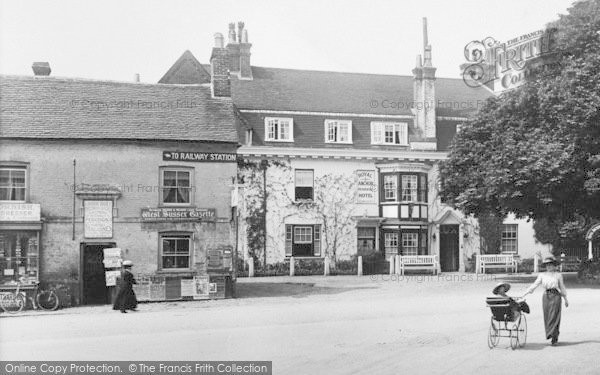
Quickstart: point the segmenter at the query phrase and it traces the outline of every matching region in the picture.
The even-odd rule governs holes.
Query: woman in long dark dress
[[[528,289],[524,296],[531,293],[540,285],[545,289],[543,297],[543,310],[545,326],[546,338],[551,340],[552,345],[556,345],[558,341],[561,316],[561,302],[564,297],[565,308],[569,306],[566,290],[562,274],[557,269],[558,263],[554,257],[546,257],[543,263],[546,267],[546,272],[540,273],[535,281]]]
[[[131,271],[133,263],[127,260],[123,262],[123,267],[124,267],[119,283],[118,291],[113,307],[114,310],[120,310],[122,314],[128,312],[125,310],[131,310],[135,311],[137,307],[137,299],[133,290],[133,284],[137,284],[137,283]]]

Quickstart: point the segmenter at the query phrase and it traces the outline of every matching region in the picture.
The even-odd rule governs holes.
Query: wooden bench
[[[517,261],[513,254],[487,254],[485,255],[477,255],[476,273],[485,273],[486,269],[499,268],[504,268],[507,273],[509,269],[516,273],[517,271]]]
[[[431,270],[434,274],[438,274],[440,265],[438,259],[437,255],[415,255],[413,256],[398,256],[398,266],[400,275],[404,275],[405,270],[420,269]]]
[[[562,256],[561,254],[560,261],[560,267],[559,265],[560,272],[578,271],[581,260],[579,257],[575,256]]]

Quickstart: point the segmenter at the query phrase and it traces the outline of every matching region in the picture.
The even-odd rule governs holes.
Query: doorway
[[[459,270],[459,225],[440,225],[440,266],[442,272],[455,272]]]
[[[109,295],[109,291],[106,285],[105,275],[103,249],[115,247],[115,243],[81,243],[81,250],[80,282],[81,290],[81,303],[87,305],[108,304],[110,300]]]

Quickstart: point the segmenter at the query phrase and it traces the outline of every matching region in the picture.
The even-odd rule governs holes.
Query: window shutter
[[[382,123],[372,122],[371,125],[371,143],[374,144],[379,144],[383,143],[383,125]]]
[[[285,256],[288,257],[293,255],[292,252],[292,225],[286,225],[286,229],[285,248]]]
[[[321,241],[320,239],[321,235],[321,231],[320,233],[321,226],[319,225],[314,225],[313,247],[313,255],[316,256],[320,256],[321,254]]]

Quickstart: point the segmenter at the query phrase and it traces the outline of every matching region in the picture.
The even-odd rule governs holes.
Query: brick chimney
[[[211,70],[211,79],[212,97],[231,97],[231,93],[229,77],[228,49],[224,48],[223,34],[219,33],[214,34],[215,44],[213,48],[210,60]]]
[[[51,69],[48,62],[33,62],[32,67],[35,76],[49,76],[51,72]]]
[[[435,85],[435,75],[436,69],[432,64],[431,46],[428,42],[427,23],[427,19],[423,17],[423,61],[421,61],[421,55],[417,56],[416,66],[413,70],[414,78],[415,125],[420,138],[436,138],[436,108]]]
[[[226,47],[227,48],[229,69],[231,73],[237,75],[239,79],[253,79],[250,60],[250,51],[252,44],[248,42],[248,34],[244,27],[245,26],[243,22],[237,22],[237,33],[235,29],[235,23],[229,23],[228,43]]]

